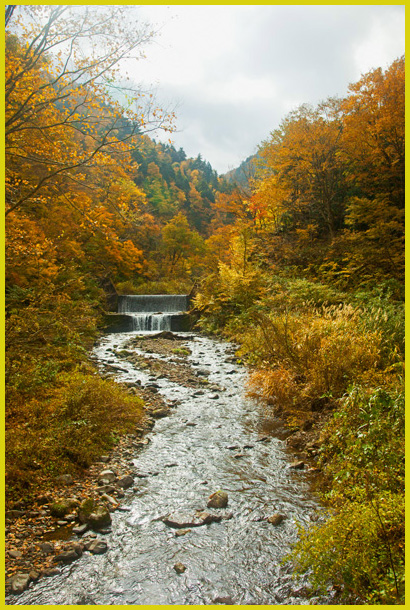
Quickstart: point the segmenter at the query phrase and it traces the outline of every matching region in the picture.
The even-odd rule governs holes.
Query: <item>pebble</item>
[[[179,574],[181,574],[185,572],[187,568],[186,567],[185,565],[180,562],[177,562],[174,566],[174,570]]]
[[[22,557],[23,555],[23,553],[19,551],[15,550],[10,550],[8,554],[9,554],[9,556],[15,559],[18,559]]]
[[[180,529],[175,532],[175,537],[178,537],[183,536],[192,531],[190,528],[186,528],[188,529]]]

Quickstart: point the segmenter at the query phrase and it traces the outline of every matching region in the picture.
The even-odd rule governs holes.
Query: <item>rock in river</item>
[[[128,474],[124,476],[117,481],[117,483],[121,488],[126,489],[127,489],[133,485],[134,481],[134,480],[133,476]]]
[[[165,524],[171,527],[178,528],[184,528],[197,527],[208,524],[214,522],[218,522],[222,520],[222,516],[217,515],[213,515],[207,512],[203,511],[204,512],[197,512],[196,514],[176,513],[163,517],[162,520]]]
[[[279,513],[276,513],[271,516],[267,518],[267,522],[272,524],[275,525],[275,526],[280,524],[284,519],[285,518],[284,515],[283,515]]]
[[[209,498],[207,505],[208,508],[224,508],[227,506],[228,502],[228,495],[225,491],[218,490],[218,491],[212,494]]]
[[[306,464],[302,461],[297,460],[297,461],[292,462],[289,467],[290,468],[298,470],[300,470],[304,469],[305,465]]]
[[[72,548],[62,552],[53,558],[54,563],[60,563],[67,564],[71,563],[81,557],[82,553],[82,549],[81,545],[76,545]]]
[[[108,548],[108,546],[106,542],[102,540],[97,539],[90,542],[89,542],[85,545],[85,549],[92,553],[93,554],[102,554],[106,552]]]
[[[186,566],[180,562],[178,562],[174,565],[174,569],[178,574],[182,574],[186,570]]]
[[[111,523],[111,516],[109,511],[106,506],[98,504],[94,501],[90,499],[83,502],[80,507],[79,514],[79,520],[83,523],[87,523],[91,528],[95,530],[99,530],[105,527]]]
[[[152,411],[151,410],[151,415],[156,419],[167,417],[170,414],[168,409],[166,408],[159,408]]]

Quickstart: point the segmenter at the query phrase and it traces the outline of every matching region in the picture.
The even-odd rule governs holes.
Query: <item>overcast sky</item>
[[[134,64],[130,70],[133,80],[156,87],[158,103],[176,108],[178,132],[171,135],[176,148],[183,147],[188,156],[202,155],[220,174],[238,166],[242,160],[255,152],[258,146],[291,110],[306,102],[315,104],[331,96],[345,96],[349,84],[358,80],[362,74],[376,67],[387,67],[405,52],[404,5],[144,5],[135,8],[142,20],[149,22],[160,31],[146,51],[147,59]]]

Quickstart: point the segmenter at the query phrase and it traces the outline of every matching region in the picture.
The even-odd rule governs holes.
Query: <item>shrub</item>
[[[312,585],[322,591],[326,591],[328,586],[332,585],[340,588],[346,601],[350,603],[389,604],[404,604],[404,503],[402,495],[387,494],[359,503],[347,503],[324,523],[316,525],[307,530],[300,530],[300,538],[291,554],[286,557],[285,561],[291,560],[298,575],[309,572]]]
[[[58,374],[56,381],[56,385],[38,400],[33,397],[25,402],[18,419],[14,418],[6,431],[7,464],[6,471],[7,500],[27,499],[33,494],[38,492],[38,487],[51,485],[53,476],[67,472],[77,472],[87,467],[102,453],[114,445],[116,435],[130,431],[140,423],[143,415],[142,402],[139,398],[129,394],[112,380],[104,380],[93,374],[77,371]]]
[[[388,391],[382,388],[368,390],[354,386],[347,394],[325,430],[328,440],[321,452],[321,461],[328,479],[331,481],[331,490],[327,494],[327,500],[337,501],[338,496],[354,499],[362,498],[367,493],[377,493],[385,490],[397,493],[404,489],[404,438],[405,416],[404,393],[397,390]]]
[[[300,540],[288,558],[293,561],[298,573],[311,571],[313,584],[323,589],[330,583],[341,586],[346,597],[374,604],[404,603],[404,397],[402,392],[379,388],[372,390],[354,387],[346,395],[324,431],[327,440],[321,451],[320,463],[324,471],[328,488],[324,497],[335,509],[325,523],[301,532]]]

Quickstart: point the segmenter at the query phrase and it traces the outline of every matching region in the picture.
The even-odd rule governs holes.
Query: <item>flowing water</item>
[[[184,313],[189,309],[189,295],[123,295],[118,297],[118,312],[127,315],[132,318],[132,329],[139,331],[170,330],[184,330],[179,324],[184,317]]]
[[[222,388],[197,390],[177,385],[164,378],[155,379],[159,391],[168,401],[179,400],[170,415],[158,421],[148,435],[150,443],[136,454],[133,460],[136,485],[123,502],[123,510],[113,513],[112,532],[103,536],[109,548],[105,554],[92,556],[88,553],[53,577],[42,579],[21,595],[8,600],[12,604],[35,605],[210,605],[218,598],[228,598],[225,603],[241,605],[312,604],[330,604],[329,599],[309,599],[305,586],[293,582],[289,567],[279,563],[297,537],[297,523],[307,524],[322,510],[308,488],[308,474],[288,468],[292,457],[286,452],[284,441],[269,435],[270,421],[262,418],[256,405],[244,397],[245,368],[228,360],[232,353],[232,345],[196,335],[187,335],[187,345],[192,351],[189,361],[195,369],[208,369],[209,382]],[[179,511],[192,514],[198,509],[205,509],[209,495],[221,488],[230,495],[227,509],[207,509],[214,513],[232,511],[232,519],[193,528],[183,536],[176,536],[176,531],[161,521],[162,516]],[[151,380],[148,373],[115,356],[115,349],[122,349],[136,333],[120,333],[103,337],[93,354],[102,362],[118,363],[122,370],[116,376],[119,381],[140,381],[143,385]],[[263,519],[277,512],[284,514],[286,519],[276,527]],[[178,561],[186,566],[186,571],[179,575],[173,568]]]

